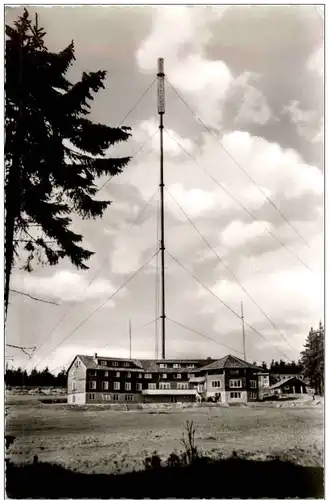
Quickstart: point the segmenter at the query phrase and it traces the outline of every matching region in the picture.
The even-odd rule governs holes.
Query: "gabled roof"
[[[173,360],[156,360],[146,359],[142,360],[138,359],[123,358],[105,357],[97,356],[98,361],[111,361],[129,362],[134,366],[128,367],[122,367],[104,366],[95,361],[94,355],[77,355],[72,362],[67,371],[68,372],[76,359],[79,358],[87,369],[94,369],[107,371],[112,370],[118,371],[128,369],[133,372],[134,371],[156,372],[163,373],[161,372],[169,373],[173,372],[177,373],[182,372],[195,372],[200,368],[198,367],[203,365],[207,362],[204,360],[177,359]],[[160,364],[165,364],[169,363],[171,364],[175,363],[183,365],[179,368],[168,367],[166,368],[160,368]],[[183,367],[188,364],[195,364],[200,365],[193,368]]]
[[[269,390],[276,389],[288,383],[293,381],[297,381],[305,385],[305,386],[307,385],[306,382],[299,378],[295,377],[291,377],[291,378],[280,381],[273,385],[268,388]]]
[[[231,369],[250,368],[254,369],[258,371],[263,371],[263,369],[234,356],[230,355],[227,355],[222,358],[212,363],[202,367],[199,371],[208,371],[222,369]]]
[[[113,369],[117,371],[121,368],[108,366],[103,366],[96,362],[94,356],[88,355],[77,355],[75,359],[78,357],[80,359],[87,369],[98,369],[107,371],[113,368]],[[133,366],[129,367],[132,371],[136,370],[140,371],[144,370],[139,360],[122,358],[102,357],[98,356],[96,360],[103,361],[101,360],[110,361],[115,361],[130,362]],[[127,367],[124,368],[127,369]]]

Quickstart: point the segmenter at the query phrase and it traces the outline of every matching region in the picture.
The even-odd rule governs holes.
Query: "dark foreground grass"
[[[265,462],[246,460],[238,458],[229,459],[214,461],[199,460],[190,466],[164,467],[119,475],[87,474],[70,471],[60,466],[41,462],[33,465],[15,465],[8,462],[6,472],[6,490],[8,498],[159,498],[265,498],[286,498],[290,497],[307,498],[324,498],[323,475],[323,467],[303,467],[292,463],[275,460]]]

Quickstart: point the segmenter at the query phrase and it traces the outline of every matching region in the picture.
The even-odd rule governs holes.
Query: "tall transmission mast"
[[[164,241],[165,237],[164,222],[164,183],[163,160],[163,116],[165,112],[165,99],[164,76],[165,78],[164,69],[164,59],[159,57],[158,62],[157,84],[158,82],[157,96],[159,120],[160,140],[160,193],[161,215],[161,238],[160,242],[161,264],[161,306],[162,308],[161,313],[162,339],[162,359],[165,359],[165,306],[165,269],[164,254],[165,248]]]

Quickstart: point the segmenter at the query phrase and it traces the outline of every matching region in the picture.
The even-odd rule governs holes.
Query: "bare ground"
[[[38,455],[39,460],[60,464],[74,471],[100,473],[125,472],[143,468],[144,459],[155,451],[165,460],[173,450],[179,451],[183,449],[180,441],[186,420],[193,420],[196,426],[196,440],[199,448],[209,456],[224,457],[231,455],[234,450],[241,456],[259,459],[274,457],[292,461],[301,465],[323,465],[323,406],[278,408],[268,406],[252,407],[210,408],[187,408],[183,410],[176,409],[169,412],[158,412],[143,410],[122,412],[92,407],[85,409],[73,409],[66,405],[54,405],[40,404],[33,398],[24,397],[16,400],[12,398],[7,402],[6,434],[17,437],[8,456],[16,463],[31,463],[34,455]]]

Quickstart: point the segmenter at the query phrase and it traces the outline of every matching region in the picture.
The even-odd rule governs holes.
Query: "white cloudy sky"
[[[286,356],[296,360],[308,332],[323,316],[323,50],[322,13],[313,6],[260,6],[194,7],[190,6],[110,7],[38,7],[40,22],[46,29],[48,47],[53,50],[63,49],[74,38],[77,61],[70,71],[71,80],[76,81],[84,70],[107,69],[106,89],[97,95],[92,107],[92,119],[116,127],[155,78],[158,57],[164,57],[167,78],[164,146],[166,186],[208,242],[214,253],[190,224],[170,196],[166,193],[166,247],[204,286],[199,284],[167,254],[167,316],[231,348],[234,354],[242,350],[241,321],[216,299],[215,294],[238,314],[243,300],[245,318],[262,336],[246,327],[247,358],[258,362]],[[60,304],[53,307],[13,293],[10,299],[7,343],[39,347],[27,367],[48,365],[52,369],[65,365],[77,352],[124,356],[129,354],[128,321],[132,320],[133,356],[153,357],[155,352],[155,325],[142,326],[155,318],[155,294],[156,260],[152,261],[111,300],[99,308],[155,251],[159,197],[157,193],[135,225],[133,220],[157,190],[159,175],[159,145],[156,89],[155,84],[123,124],[132,126],[132,137],[123,149],[113,150],[113,154],[132,154],[146,143],[121,176],[114,180],[99,194],[114,201],[101,221],[75,221],[75,228],[83,233],[87,247],[95,251],[88,272],[79,272],[66,260],[56,267],[37,268],[30,274],[15,269],[12,287]],[[222,356],[231,350],[167,321],[167,353],[169,357]],[[10,25],[21,12],[21,8],[7,8],[7,21]],[[9,348],[7,354],[15,356],[15,363],[25,364],[26,356]],[[170,86],[174,87],[195,113],[191,112]],[[269,199],[280,209],[285,219],[272,206]],[[98,312],[80,324],[98,308]],[[262,193],[250,179],[260,186]]]

